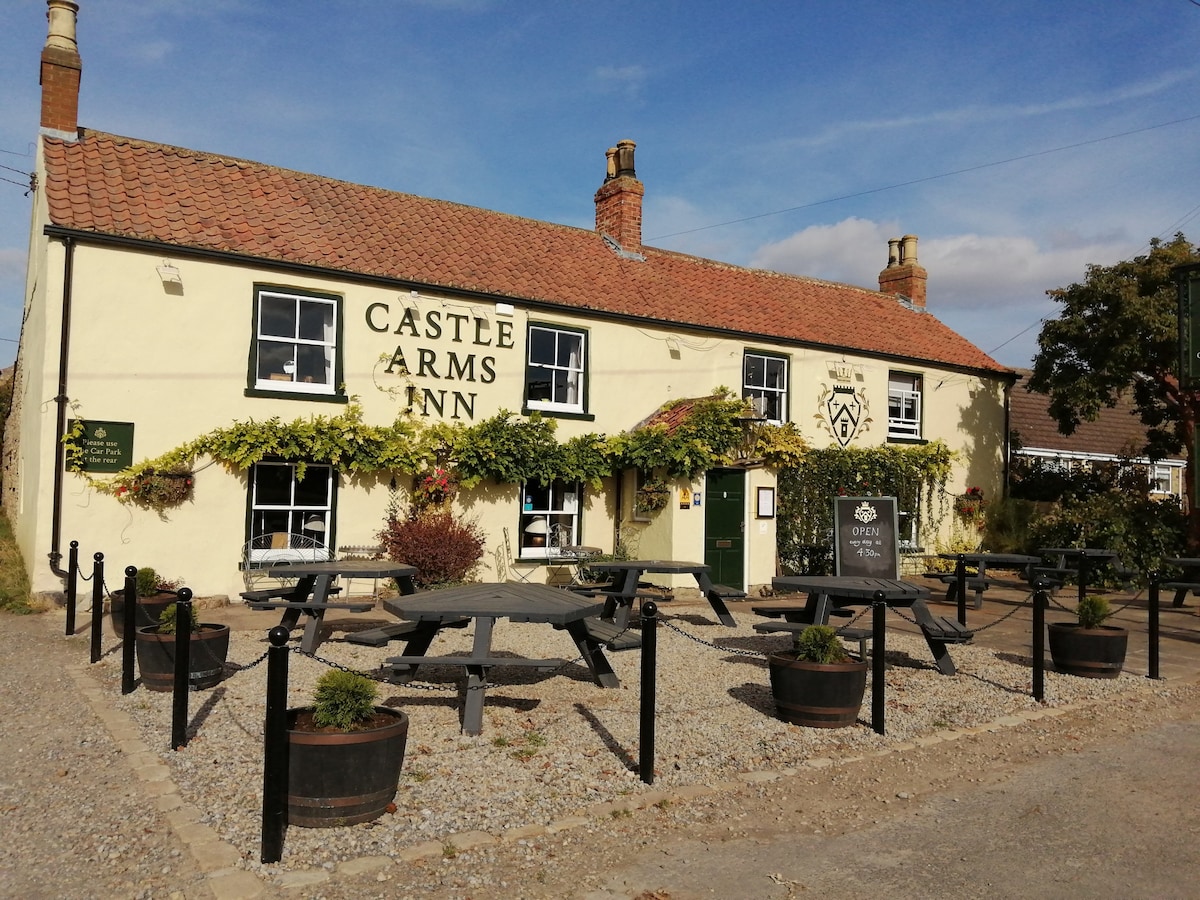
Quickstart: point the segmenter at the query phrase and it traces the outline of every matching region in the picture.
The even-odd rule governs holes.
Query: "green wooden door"
[[[705,516],[704,561],[710,568],[710,577],[714,583],[727,585],[741,590],[745,590],[744,551],[745,471],[733,469],[718,469],[707,472],[704,502]]]

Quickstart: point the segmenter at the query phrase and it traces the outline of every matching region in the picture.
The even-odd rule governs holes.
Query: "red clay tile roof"
[[[1008,374],[1009,370],[929,314],[908,310],[892,295],[857,287],[736,266],[647,247],[638,248],[646,260],[625,259],[610,250],[597,233],[235,159],[84,130],[77,143],[44,138],[50,222],[67,229],[128,237],[471,291],[645,319],[710,328]]]
[[[1022,448],[1028,450],[1047,450],[1107,456],[1142,455],[1146,437],[1145,428],[1136,416],[1130,396],[1122,396],[1115,407],[1101,409],[1097,420],[1093,422],[1082,421],[1071,437],[1062,435],[1049,411],[1049,398],[1047,394],[1031,393],[1025,389],[1030,370],[1017,370],[1021,377],[1010,392],[1010,428],[1018,434]]]

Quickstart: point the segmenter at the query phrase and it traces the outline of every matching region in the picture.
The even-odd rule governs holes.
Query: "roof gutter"
[[[48,554],[51,570],[56,577],[67,579],[70,573],[61,568],[62,554],[60,550],[62,522],[62,505],[65,476],[65,446],[62,440],[65,434],[69,400],[67,393],[71,321],[75,238],[64,234],[63,239],[65,251],[64,264],[58,381],[55,401],[57,405],[57,416],[55,436],[55,451],[50,550]]]

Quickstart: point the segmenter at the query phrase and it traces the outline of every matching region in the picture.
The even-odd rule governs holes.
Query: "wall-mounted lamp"
[[[168,261],[164,259],[162,264],[155,268],[163,284],[177,284],[182,285],[181,275],[179,269]]]
[[[666,345],[672,358],[679,359],[681,355],[681,348],[678,340],[673,337],[667,337],[665,340]]]

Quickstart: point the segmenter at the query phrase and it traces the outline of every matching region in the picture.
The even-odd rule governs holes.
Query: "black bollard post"
[[[68,577],[66,588],[66,613],[65,636],[74,635],[77,605],[78,548],[78,541],[71,541],[69,550]]]
[[[192,591],[188,588],[184,587],[179,589],[175,607],[176,634],[172,718],[172,749],[179,750],[187,745],[186,729],[188,716],[188,693],[190,685],[190,661],[192,613]]]
[[[642,782],[649,785],[654,783],[656,682],[656,671],[657,605],[652,601],[647,601],[641,606],[642,624],[642,643],[640,692],[639,755],[639,773]]]
[[[1159,618],[1160,610],[1160,573],[1156,570],[1149,572],[1150,582],[1148,625],[1148,677],[1156,680],[1160,678],[1160,660],[1159,653],[1160,649],[1159,636],[1160,622]]]
[[[967,580],[965,555],[960,553],[957,558],[956,569],[957,601],[957,614],[958,622],[965,626],[967,622],[966,599],[966,588]]]
[[[1044,699],[1045,611],[1048,605],[1048,597],[1046,593],[1047,584],[1039,579],[1035,584],[1035,589],[1032,599],[1033,604],[1032,645],[1032,662],[1033,666],[1032,691],[1034,699],[1040,702]]]
[[[97,551],[94,555],[93,577],[93,590],[91,614],[91,663],[97,663],[101,656],[102,622],[103,608],[104,574],[104,554]]]
[[[125,600],[121,628],[123,638],[122,653],[122,694],[129,694],[135,689],[136,617],[137,611],[136,604],[137,590],[136,581],[137,567],[128,565],[125,570],[124,593]]]
[[[885,664],[886,642],[886,617],[887,607],[882,591],[877,591],[873,600],[872,608],[872,726],[874,731],[881,735],[885,734]]]
[[[287,822],[288,756],[287,723],[288,649],[289,630],[282,626],[275,626],[268,634],[266,707],[264,729],[264,756],[261,863],[274,863],[281,859]]]

